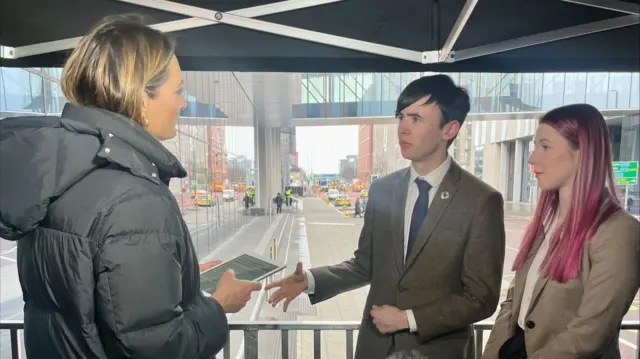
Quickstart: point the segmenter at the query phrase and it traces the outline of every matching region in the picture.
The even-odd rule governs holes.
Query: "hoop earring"
[[[143,127],[146,128],[148,128],[149,124],[149,121],[145,115],[143,118],[144,119],[144,123]]]

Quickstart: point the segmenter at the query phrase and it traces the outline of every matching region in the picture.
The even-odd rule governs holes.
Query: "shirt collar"
[[[411,175],[409,185],[411,185],[415,182],[416,178],[421,178],[428,182],[431,186],[433,188],[439,187],[448,171],[450,167],[452,159],[448,155],[444,162],[438,167],[429,173],[425,176],[419,176],[412,165],[410,168]]]

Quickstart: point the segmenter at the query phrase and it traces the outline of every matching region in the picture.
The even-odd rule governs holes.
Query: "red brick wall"
[[[363,182],[367,183],[372,171],[373,165],[373,125],[360,125],[358,133],[358,160],[357,165],[358,179]]]

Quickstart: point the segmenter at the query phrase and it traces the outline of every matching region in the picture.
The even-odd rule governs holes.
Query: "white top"
[[[428,182],[431,186],[429,193],[429,206],[430,206],[443,180],[451,165],[451,157],[447,156],[446,160],[438,167],[425,176],[420,176],[411,165],[409,184],[407,190],[407,196],[404,215],[404,253],[403,258],[406,258],[407,247],[409,236],[411,221],[414,207],[419,195],[419,190],[418,186],[415,182],[416,178],[420,178]],[[315,281],[310,270],[305,270],[308,281],[308,288],[305,293],[310,294],[314,294],[315,285]],[[406,310],[410,331],[415,332],[418,330],[416,321],[412,310]]]
[[[549,242],[553,233],[556,228],[556,221],[550,221],[551,225],[546,225],[545,235],[538,251],[534,258],[525,280],[525,285],[518,316],[518,325],[523,329],[525,329],[525,323],[530,307],[534,288],[540,277],[540,269],[549,249]]]

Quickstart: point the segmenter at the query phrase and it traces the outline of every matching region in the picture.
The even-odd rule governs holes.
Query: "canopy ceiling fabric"
[[[173,32],[178,42],[177,53],[183,68],[188,70],[274,72],[402,72],[423,71],[446,72],[501,72],[640,71],[640,0],[439,0],[315,0],[325,4],[253,18],[262,21],[419,52],[436,52],[436,59],[425,63],[353,50],[254,30],[224,23],[234,17],[229,11],[267,5],[279,7],[277,0],[183,0],[173,2],[220,12],[222,23]],[[82,36],[96,22],[108,15],[128,13],[142,14],[149,25],[190,18],[183,15],[149,8],[149,4],[169,2],[152,0],[3,0],[0,6],[0,44],[5,47],[0,57],[0,67],[60,67],[67,55],[68,50],[13,57],[12,47],[18,55],[24,46]],[[610,30],[499,52],[482,55],[483,51],[467,51],[465,55],[476,54],[468,59],[455,58],[467,49],[514,40],[505,47],[519,47],[520,38],[563,29],[603,21],[633,23]],[[452,48],[455,61],[443,62],[438,57],[461,13],[469,16]],[[616,11],[575,2],[610,4]],[[290,0],[283,3],[305,2],[307,7],[314,0]],[[545,37],[547,41],[563,33]],[[202,21],[212,24],[211,18]],[[249,28],[255,22],[248,20]]]

